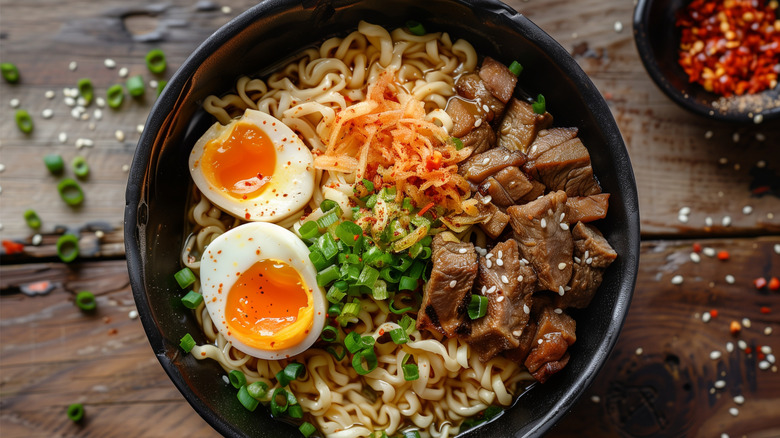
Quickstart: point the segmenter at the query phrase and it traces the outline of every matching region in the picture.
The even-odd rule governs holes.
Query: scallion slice
[[[390,331],[390,335],[393,342],[398,345],[408,343],[409,339],[404,328],[400,327]]]
[[[376,280],[373,287],[372,291],[372,295],[374,299],[378,301],[387,299],[389,295],[387,288],[387,283],[383,280]]]
[[[451,140],[456,150],[460,150],[463,149],[464,145],[461,139],[460,139],[456,137],[451,137]]]
[[[376,355],[373,348],[368,348],[361,350],[353,355],[352,366],[359,375],[366,375],[376,369],[378,362]],[[362,366],[364,361],[366,366]]]
[[[302,239],[308,239],[318,237],[320,234],[319,229],[316,222],[311,220],[306,222],[300,227],[298,231]]]
[[[203,297],[201,294],[194,291],[189,291],[181,300],[182,304],[186,307],[190,309],[196,309],[203,301]]]
[[[83,98],[87,106],[91,103],[94,97],[94,88],[92,83],[90,79],[86,78],[81,78],[77,83],[77,87],[80,97]]]
[[[62,173],[64,169],[64,161],[61,155],[57,154],[49,154],[44,156],[43,160],[49,172],[54,175],[58,175]]]
[[[308,422],[304,422],[299,428],[299,430],[304,437],[307,438],[311,436],[316,430],[315,426]]]
[[[248,390],[247,386],[244,385],[239,388],[237,395],[239,401],[246,409],[250,411],[254,411],[259,405],[259,401],[250,394]],[[232,371],[237,371],[236,369]]]
[[[97,302],[95,298],[94,294],[88,291],[81,291],[77,293],[75,299],[75,303],[79,309],[83,311],[88,312],[95,310],[97,306]]]
[[[31,209],[27,209],[23,214],[26,223],[30,228],[34,229],[38,229],[41,225],[41,220],[37,213]]]
[[[304,365],[298,362],[292,362],[287,365],[284,370],[284,374],[288,377],[290,381],[302,378],[305,375],[306,369]]]
[[[228,376],[229,380],[233,387],[238,389],[246,385],[246,377],[241,371],[237,370],[231,370]]]
[[[319,229],[326,229],[330,226],[334,224],[338,221],[340,214],[337,214],[336,209],[331,209],[326,213],[322,216],[316,220],[317,226],[318,224]]]
[[[67,204],[71,206],[78,206],[84,201],[84,194],[79,184],[74,180],[70,178],[66,178],[58,183],[57,188],[61,198]]]
[[[324,269],[331,265],[331,262],[327,261],[322,253],[322,252],[315,248],[313,248],[310,252],[308,257],[316,269],[319,271]]]
[[[19,81],[20,75],[19,71],[16,65],[12,63],[8,62],[0,63],[0,71],[2,75],[6,82],[11,83],[15,83]]]
[[[181,289],[186,288],[193,284],[196,280],[195,274],[191,270],[189,267],[184,267],[173,275]]]
[[[328,342],[332,342],[338,340],[338,330],[334,327],[330,325],[326,325],[321,332],[320,337],[323,341]]]
[[[364,266],[359,276],[356,284],[360,286],[365,286],[372,289],[379,277],[379,271],[371,266],[364,265]]]
[[[403,432],[403,438],[421,438],[419,431],[415,430],[411,430]]]
[[[136,75],[128,78],[126,82],[126,87],[130,95],[136,98],[144,95],[145,88],[145,84],[142,75]]]
[[[362,234],[362,228],[358,225],[351,221],[343,221],[336,227],[335,232],[336,236],[345,244],[350,247],[354,246],[358,239]]]
[[[412,306],[405,307],[400,309],[396,308],[394,304],[396,297],[390,300],[389,309],[392,313],[397,314],[403,314],[414,309]],[[403,276],[402,279],[404,278]]]
[[[317,240],[317,246],[323,255],[326,260],[331,260],[337,255],[339,251],[335,241],[330,233],[323,233]]]
[[[294,405],[292,405],[288,407],[287,413],[289,417],[297,419],[303,418],[303,411],[302,407],[298,404]]]
[[[120,107],[122,105],[125,95],[123,86],[120,84],[116,84],[111,86],[107,89],[106,95],[107,99],[106,99],[108,106],[115,109]]]
[[[363,348],[362,342],[361,341],[361,337],[358,333],[353,331],[348,334],[345,338],[344,343],[348,351],[353,354]]]
[[[18,109],[15,113],[15,119],[17,126],[19,130],[26,134],[30,134],[33,130],[34,125],[31,117],[27,110],[23,109]]]
[[[346,355],[347,351],[343,345],[339,344],[332,344],[326,348],[326,352],[330,353],[337,361],[341,361]]]
[[[545,98],[542,94],[538,94],[537,99],[536,101],[532,103],[532,108],[535,114],[544,114],[546,111],[546,102]]]
[[[485,316],[487,312],[487,307],[489,298],[481,295],[473,294],[471,297],[467,310],[468,315],[470,319],[474,320]]]
[[[341,314],[342,304],[340,303],[335,303],[330,305],[327,312],[327,316],[330,317],[336,317]]]
[[[413,381],[419,379],[420,375],[419,374],[419,369],[418,365],[414,364],[406,364],[402,366],[402,369],[405,381]]]
[[[518,62],[517,61],[513,61],[509,66],[508,68],[510,72],[516,76],[519,76],[523,70],[523,66]]]
[[[180,340],[180,347],[187,353],[189,353],[196,344],[196,343],[193,338],[189,333],[186,333]]]
[[[334,283],[329,289],[326,294],[327,301],[333,304],[339,303],[346,295],[347,293],[337,288]]]
[[[79,254],[79,238],[73,234],[67,233],[59,237],[56,244],[57,254],[62,261],[66,263],[71,262],[77,258]]]
[[[324,214],[328,212],[334,208],[339,207],[338,214],[340,215],[342,212],[340,208],[338,203],[336,201],[328,199],[324,199],[320,204],[320,208]]]
[[[398,284],[398,291],[407,290],[411,290],[413,291],[417,289],[418,284],[418,280],[415,278],[407,276],[402,276]]]
[[[250,384],[246,387],[247,391],[251,397],[255,399],[260,400],[264,399],[267,395],[268,390],[268,386],[265,382],[257,381]]]
[[[74,422],[79,422],[83,419],[85,412],[84,406],[79,403],[75,403],[69,405],[66,412],[69,419]]]
[[[158,83],[156,91],[156,95],[159,96],[162,92],[167,84],[167,81],[165,80],[159,80]]]
[[[271,412],[273,416],[279,416],[287,410],[289,402],[287,396],[287,391],[282,388],[276,388],[273,393],[270,402]]]
[[[402,318],[399,322],[399,325],[404,329],[407,336],[412,333],[415,329],[415,320],[408,315],[409,314],[404,314]]]
[[[147,67],[149,71],[155,74],[160,74],[165,71],[167,66],[166,62],[166,58],[164,52],[159,49],[153,49],[148,52],[145,58]]]
[[[380,277],[385,281],[389,283],[393,283],[394,284],[399,282],[401,277],[401,273],[392,267],[386,266],[380,272]]]
[[[421,36],[426,34],[426,31],[424,27],[420,22],[414,20],[410,20],[406,22],[406,26],[410,33],[414,35]]]
[[[89,174],[90,169],[88,164],[85,158],[80,156],[76,156],[71,163],[74,174],[78,177],[82,179],[86,178]]]
[[[337,265],[331,265],[318,273],[316,276],[316,280],[319,287],[324,287],[328,285],[339,278],[341,274],[339,269]]]

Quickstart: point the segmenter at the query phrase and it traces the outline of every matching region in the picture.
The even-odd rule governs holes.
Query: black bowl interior
[[[184,237],[185,202],[190,182],[186,159],[193,143],[213,121],[200,108],[200,103],[208,94],[221,94],[232,89],[239,75],[262,71],[295,51],[334,35],[344,35],[356,27],[360,19],[390,27],[403,25],[408,18],[423,22],[429,31],[446,30],[454,38],[464,38],[474,44],[480,54],[492,56],[506,63],[519,59],[525,66],[520,83],[530,94],[543,93],[558,126],[577,126],[591,153],[594,168],[605,191],[611,193],[610,212],[599,226],[620,256],[606,273],[602,287],[589,309],[576,315],[579,338],[571,351],[572,358],[565,370],[545,384],[533,386],[520,397],[518,402],[496,420],[462,436],[536,436],[549,429],[569,409],[594,378],[614,345],[627,311],[636,278],[639,247],[639,217],[635,181],[625,146],[607,105],[586,75],[560,45],[522,15],[496,1],[437,0],[422,2],[410,0],[318,1],[266,0],[233,20],[203,43],[172,78],[154,106],[138,146],[129,177],[125,221],[125,235],[130,276],[135,300],[152,348],[173,382],[201,416],[223,435],[263,437],[294,436],[295,428],[273,420],[262,406],[251,415],[236,401],[235,390],[221,380],[224,373],[214,361],[198,361],[178,349],[179,338],[190,332],[199,342],[204,340],[190,311],[180,304],[181,292],[172,277],[179,268],[179,253]]]
[[[678,12],[688,4],[691,0],[639,0],[635,8],[633,21],[635,42],[641,59],[650,76],[660,89],[675,102],[684,108],[702,116],[719,120],[741,123],[752,122],[755,115],[761,114],[764,120],[780,118],[780,86],[753,96],[735,96],[725,99],[718,95],[707,91],[698,84],[689,82],[688,76],[678,63],[678,50],[680,38],[680,29],[675,27]]]

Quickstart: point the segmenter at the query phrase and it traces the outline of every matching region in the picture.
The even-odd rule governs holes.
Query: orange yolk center
[[[269,337],[297,321],[300,309],[308,306],[308,300],[303,281],[297,270],[283,262],[276,260],[263,260],[257,262],[241,274],[228,293],[226,308],[226,315],[228,326],[241,337],[250,338],[258,336]]]
[[[236,199],[247,199],[256,197],[260,194],[272,177],[276,161],[276,153],[273,143],[265,132],[253,124],[245,123],[237,123],[225,139],[219,138],[209,141],[205,146],[201,162],[204,174],[209,181],[219,189]]]

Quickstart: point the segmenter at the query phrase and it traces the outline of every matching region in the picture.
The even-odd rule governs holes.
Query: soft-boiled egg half
[[[201,289],[207,309],[217,329],[240,351],[259,358],[273,360],[286,358],[303,352],[317,340],[323,329],[327,310],[324,291],[317,285],[315,268],[308,257],[309,251],[305,244],[290,231],[277,225],[261,222],[251,222],[236,227],[222,234],[209,244],[201,259]]]
[[[314,191],[314,171],[312,154],[308,148],[292,130],[276,118],[260,111],[246,110],[243,116],[225,125],[217,123],[211,126],[195,144],[190,154],[189,163],[190,172],[195,183],[202,193],[213,203],[235,216],[249,221],[276,222],[302,209],[308,202]]]

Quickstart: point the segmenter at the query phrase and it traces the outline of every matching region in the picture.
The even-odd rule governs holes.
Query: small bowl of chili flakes
[[[717,120],[758,123],[780,117],[780,10],[777,0],[639,0],[634,11],[634,35],[638,51],[647,71],[660,89],[679,105],[697,114]]]

